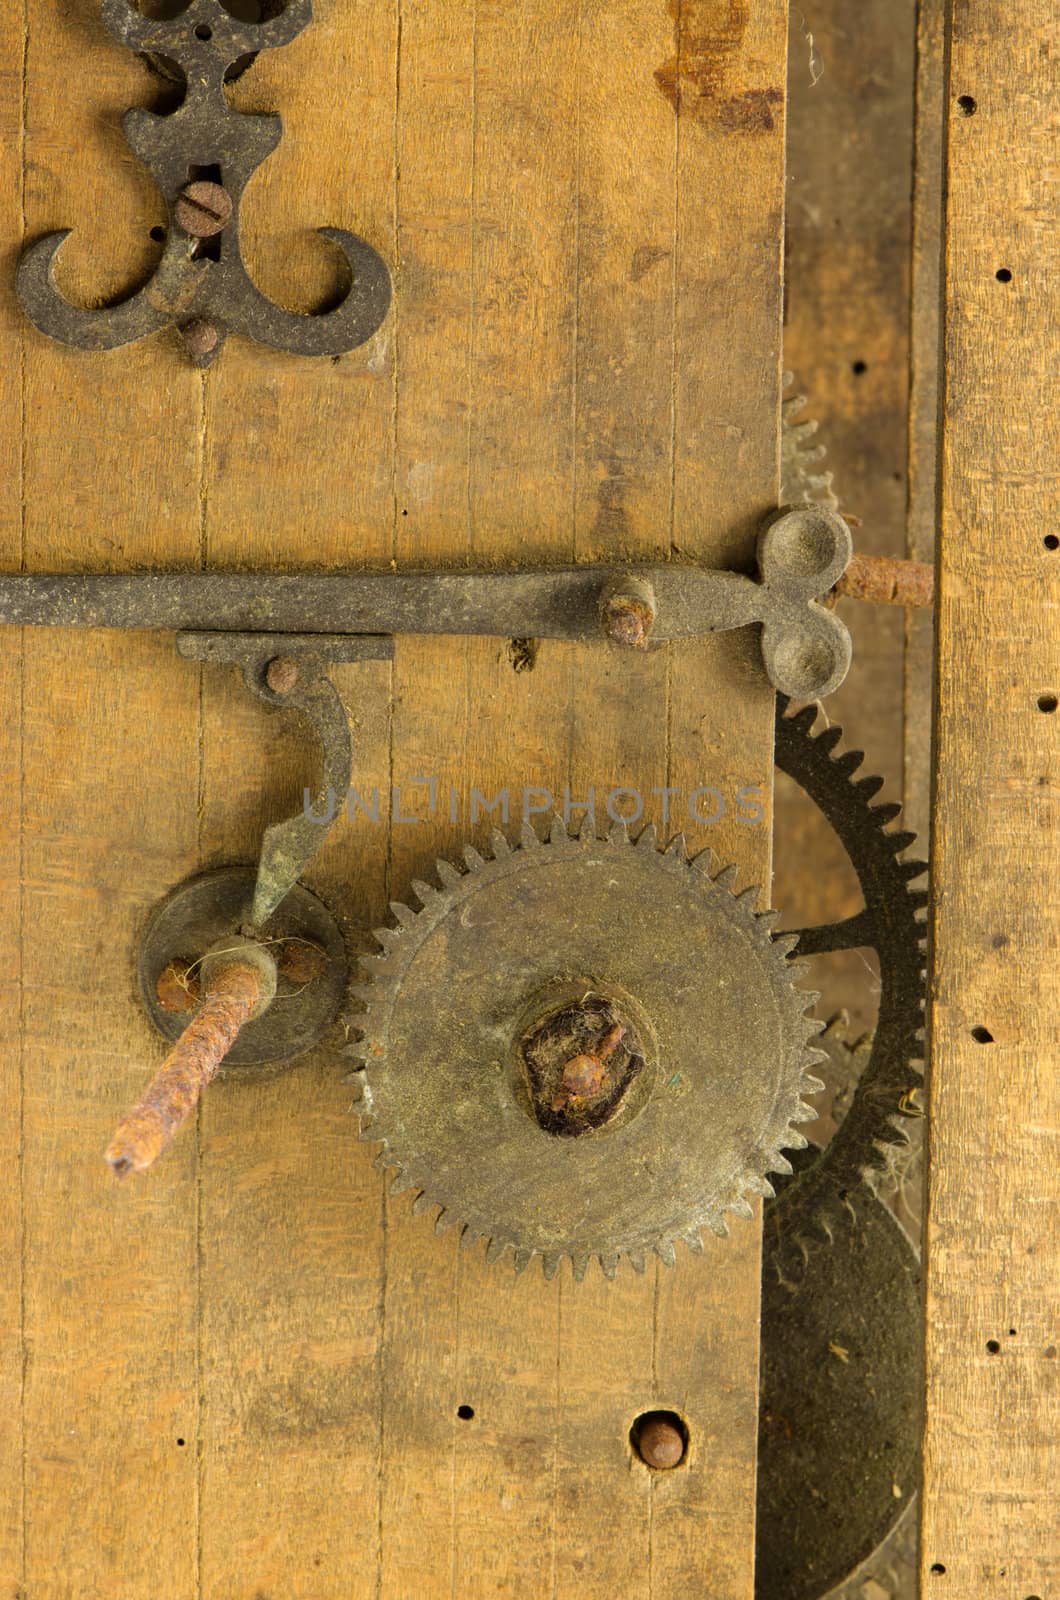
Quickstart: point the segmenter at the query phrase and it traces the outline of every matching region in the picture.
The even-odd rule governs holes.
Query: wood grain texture
[[[1057,410],[1060,228],[1056,203],[1060,45],[1055,10],[1036,1],[963,0],[950,13],[945,291],[945,383],[942,443],[930,1112],[931,1150],[927,1239],[927,1394],[922,1545],[923,1593],[976,1599],[1054,1595],[1060,1582],[1060,1329],[1057,1318],[1060,1242],[1056,1147],[1060,1123],[1060,1060],[1056,1029],[1056,882],[1060,762],[1060,554],[1044,542],[1060,533],[1060,415]],[[975,97],[974,115],[962,115],[961,95]]]
[[[742,1221],[702,1258],[583,1286],[490,1268],[389,1193],[354,1131],[354,1088],[340,1083],[333,1038],[287,1072],[221,1080],[148,1182],[113,1189],[100,1157],[111,1124],[160,1056],[132,990],[132,957],[145,914],[165,889],[196,867],[253,859],[263,826],[299,804],[312,759],[298,732],[245,696],[235,675],[178,661],[167,637],[40,633],[26,680],[25,833],[27,1348],[26,1570],[11,1568],[33,1599],[319,1600],[448,1596],[678,1597],[705,1587],[719,1600],[751,1600],[757,1392],[758,1228]],[[305,362],[232,340],[206,376],[184,366],[172,334],[108,356],[84,356],[27,334],[26,559],[29,567],[438,565],[684,553],[748,565],[758,518],[776,502],[785,8],[636,0],[531,0],[517,9],[482,0],[318,1],[311,30],[258,63],[231,91],[244,109],[283,109],[286,137],[246,196],[245,243],[262,289],[305,310],[330,289],[334,261],[308,230],[326,223],[362,231],[396,268],[395,310],[370,345],[337,361]],[[336,672],[352,716],[357,789],[381,794],[381,823],[341,824],[309,877],[362,949],[387,906],[491,820],[470,815],[470,790],[511,790],[514,827],[524,787],[546,789],[559,807],[619,785],[639,787],[660,824],[700,785],[770,787],[771,703],[746,640],[724,639],[633,658],[553,644],[528,657],[503,641],[400,641],[395,661]],[[150,262],[158,199],[121,144],[118,110],[151,96],[146,70],[106,40],[90,7],[60,16],[37,0],[30,5],[30,232],[75,224],[61,267],[68,293],[88,300],[117,290]],[[630,1457],[629,1424],[656,1403],[684,1411],[694,1438],[688,1469],[657,1480]],[[752,881],[769,881],[769,824],[740,825],[731,806],[717,824],[684,824]],[[14,349],[22,324],[5,302],[4,338]]]
[[[11,629],[0,653],[0,790],[6,799],[0,811],[0,1114],[0,1419],[0,1593],[15,1594],[21,1581],[23,1546],[23,1244],[21,1165],[23,1094],[20,1025],[21,1001],[21,900],[22,690],[23,635]],[[22,337],[15,325],[13,288],[8,277],[0,286],[0,413],[8,422],[0,428],[0,566],[18,571],[22,556]],[[23,43],[10,4],[0,11],[0,224],[5,238],[17,238],[22,227]]]

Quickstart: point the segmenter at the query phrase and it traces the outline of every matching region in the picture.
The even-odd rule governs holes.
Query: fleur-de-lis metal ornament
[[[122,122],[129,145],[150,171],[169,208],[169,226],[163,255],[152,277],[125,300],[99,309],[76,307],[61,294],[54,282],[54,261],[67,232],[53,233],[33,243],[20,258],[16,292],[31,322],[47,336],[89,350],[112,349],[176,323],[195,364],[208,366],[232,331],[287,352],[308,355],[338,355],[367,342],[386,317],[391,293],[390,273],[381,256],[360,236],[335,228],[318,230],[344,253],[352,282],[339,304],[319,314],[300,315],[279,307],[255,287],[241,258],[239,228],[240,201],[250,177],[277,145],[283,132],[280,116],[236,112],[228,103],[224,86],[233,66],[265,49],[287,44],[312,20],[311,0],[288,0],[279,14],[257,23],[239,21],[216,0],[193,0],[179,16],[156,20],[133,8],[127,0],[103,0],[102,17],[109,31],[131,50],[177,65],[187,82],[183,102],[166,115],[137,107],[126,112]]]

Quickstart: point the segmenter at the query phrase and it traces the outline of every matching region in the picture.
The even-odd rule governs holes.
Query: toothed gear
[[[926,861],[905,858],[917,835],[889,829],[902,809],[897,803],[873,804],[884,780],[874,776],[854,777],[864,758],[861,751],[836,752],[843,731],[834,725],[813,733],[818,708],[810,706],[788,715],[788,701],[780,695],[777,707],[775,765],[793,779],[820,809],[839,838],[859,880],[865,903],[861,912],[842,922],[799,931],[796,956],[867,947],[876,951],[880,970],[879,1013],[867,1058],[845,1116],[821,1157],[786,1187],[778,1206],[810,1204],[819,1209],[842,1203],[846,1195],[867,1176],[886,1172],[894,1164],[895,1148],[908,1146],[908,1130],[923,1114],[917,1091],[922,1087],[926,982],[926,887],[912,887],[928,872]]]
[[[771,938],[772,913],[755,914],[753,888],[733,894],[734,867],[711,877],[709,851],[690,862],[681,837],[661,851],[650,826],[632,844],[623,826],[601,840],[587,827],[573,839],[557,819],[547,844],[528,828],[515,848],[494,832],[492,860],[466,849],[467,872],[439,862],[440,887],[412,885],[423,909],[393,906],[397,926],[377,934],[383,954],[363,959],[370,983],[353,992],[364,1002],[362,1138],[381,1143],[380,1164],[397,1170],[393,1191],[416,1190],[415,1210],[440,1207],[436,1227],[458,1226],[467,1242],[486,1237],[489,1261],[511,1250],[518,1271],[539,1255],[550,1278],[566,1254],[578,1279],[594,1256],[610,1278],[623,1255],[640,1271],[651,1253],[672,1264],[678,1239],[699,1250],[701,1227],[726,1233],[725,1212],[751,1216],[748,1194],[773,1194],[765,1174],[792,1172],[781,1150],[807,1147],[795,1124],[814,1116],[801,1098],[821,1088],[807,1069],[820,1055],[808,1042],[822,1027],[803,1013],[816,997],[795,989],[800,969],[788,959],[795,938]],[[609,1122],[562,1138],[536,1115],[526,1044],[571,996],[600,1007],[601,1027],[616,1016],[632,1019],[625,1053],[627,1087]]]
[[[782,403],[782,502],[787,505],[817,504],[839,511],[839,500],[833,488],[833,473],[820,468],[828,452],[823,444],[808,444],[818,431],[817,419],[798,419],[808,404],[806,395],[797,394],[784,397]],[[784,389],[790,388],[794,381],[793,373],[784,375]]]

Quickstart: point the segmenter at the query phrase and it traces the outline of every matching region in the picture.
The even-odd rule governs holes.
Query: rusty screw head
[[[222,231],[230,219],[233,208],[232,199],[222,185],[208,180],[198,180],[189,184],[181,191],[174,208],[175,219],[184,232],[195,239],[211,237]]]
[[[293,658],[280,656],[275,658],[268,663],[265,675],[268,688],[277,695],[286,695],[292,692],[298,682],[299,674],[299,665]]]
[[[647,1413],[634,1425],[633,1436],[637,1451],[642,1461],[653,1470],[670,1470],[678,1466],[684,1458],[687,1446],[686,1436],[677,1419],[666,1413]]]
[[[188,350],[193,357],[201,358],[210,354],[217,346],[220,336],[220,331],[215,323],[207,319],[194,319],[182,327],[181,332]]]
[[[656,617],[656,606],[654,593],[650,585],[635,577],[629,576],[619,580],[606,591],[603,598],[602,615],[605,632],[613,642],[627,648],[646,649]]]

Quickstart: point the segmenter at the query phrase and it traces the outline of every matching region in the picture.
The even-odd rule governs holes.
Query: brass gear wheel
[[[439,885],[412,884],[423,909],[394,905],[395,926],[376,934],[383,953],[361,959],[368,982],[352,992],[366,1007],[355,1055],[364,1063],[361,1138],[382,1144],[377,1163],[397,1171],[392,1191],[416,1190],[415,1211],[437,1208],[436,1228],[459,1227],[467,1244],[485,1237],[490,1262],[511,1251],[517,1272],[538,1255],[549,1278],[567,1255],[579,1280],[594,1256],[610,1279],[623,1255],[642,1271],[651,1252],[672,1265],[677,1239],[701,1250],[700,1228],[726,1233],[725,1212],[751,1216],[748,1194],[772,1195],[766,1174],[792,1172],[781,1150],[807,1147],[795,1124],[814,1117],[802,1098],[821,1087],[806,1069],[822,1056],[808,1042],[823,1026],[804,1013],[817,997],[794,987],[802,968],[788,960],[796,936],[770,936],[775,914],[754,912],[755,888],[734,895],[735,867],[712,876],[709,850],[690,861],[680,836],[662,851],[650,826],[632,842],[624,825],[600,840],[587,825],[575,839],[557,818],[546,844],[528,827],[514,848],[495,831],[490,860],[466,848],[466,872],[439,861]]]

